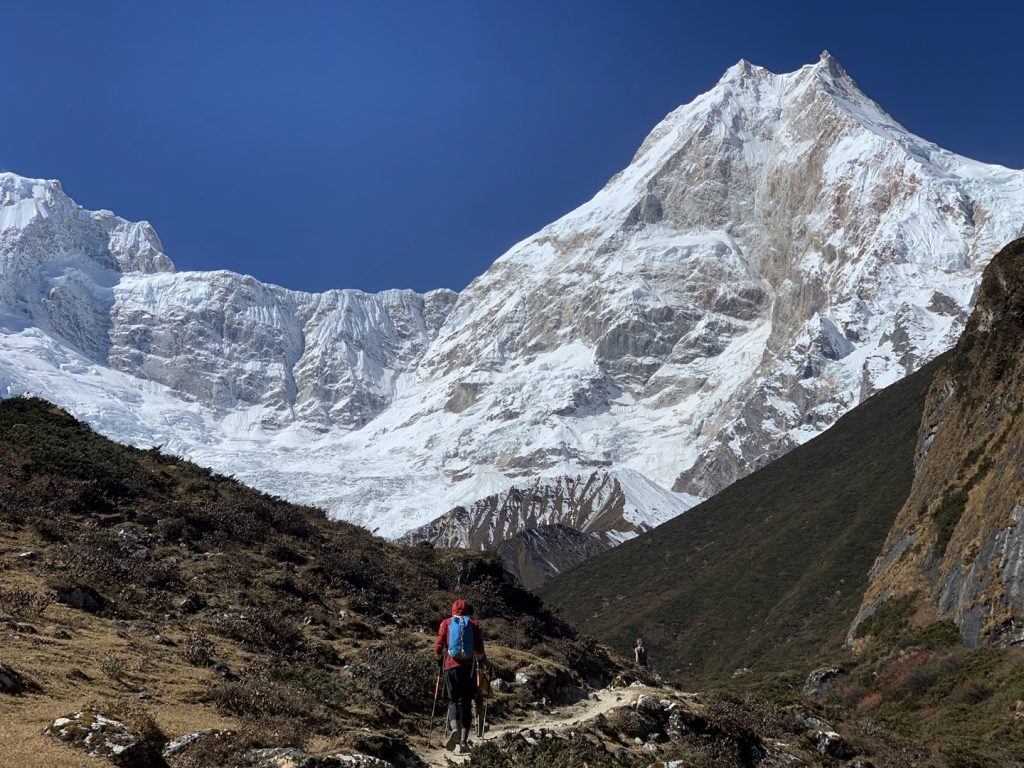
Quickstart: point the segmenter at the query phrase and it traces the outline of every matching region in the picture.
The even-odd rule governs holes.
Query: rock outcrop
[[[871,572],[870,584],[850,636],[851,641],[860,631],[860,624],[889,600],[902,600],[905,615],[919,624],[940,619],[955,621],[966,644],[1014,645],[1024,643],[1024,478],[1021,454],[1024,435],[1024,239],[1003,248],[986,269],[976,308],[948,361],[936,376],[926,403],[918,445],[916,474],[913,487]]]

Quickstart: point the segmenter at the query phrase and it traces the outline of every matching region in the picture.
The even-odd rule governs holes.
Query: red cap
[[[453,616],[460,616],[464,615],[466,609],[466,605],[465,601],[461,599],[458,599],[453,602],[451,610]]]

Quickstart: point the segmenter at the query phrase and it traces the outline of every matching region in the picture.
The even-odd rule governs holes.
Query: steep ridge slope
[[[784,668],[789,664],[809,665],[825,647],[839,648],[866,586],[866,569],[876,556],[911,485],[915,443],[925,395],[938,361],[876,394],[843,416],[831,429],[675,519],[546,583],[538,591],[587,631],[621,648],[631,647],[634,637],[643,636],[655,668],[689,679],[727,676],[738,668],[751,666],[761,670]]]
[[[953,620],[969,647],[988,643],[1001,646],[1024,644],[1024,485],[1022,453],[1024,433],[1024,239],[1005,247],[986,268],[977,306],[960,341],[936,375],[927,399],[919,438],[914,485],[870,574],[871,581],[850,637],[860,634],[860,624],[887,601],[916,625],[938,620]]]
[[[713,89],[673,112],[652,131],[631,163],[589,202],[511,249],[458,297],[450,291],[300,294],[225,272],[175,274],[151,229],[80,209],[52,183],[5,175],[0,235],[0,392],[44,394],[108,434],[136,445],[158,444],[260,487],[396,536],[442,513],[543,477],[588,475],[595,470],[637,471],[651,482],[704,498],[830,426],[848,408],[952,345],[964,323],[983,264],[1024,224],[1024,173],[963,159],[910,134],[862,93],[834,59],[825,53],[819,62],[780,76],[741,61]]]
[[[509,682],[524,668],[531,681],[495,695],[491,703],[495,717],[511,717],[545,698],[554,702],[568,687],[607,683],[619,668],[617,662],[507,578],[494,556],[394,545],[349,524],[327,520],[322,512],[289,504],[155,450],[143,451],[114,444],[43,400],[12,397],[0,403],[0,760],[22,768],[107,764],[51,740],[42,730],[56,719],[81,710],[138,726],[157,757],[126,756],[115,764],[168,766],[157,756],[169,739],[191,734],[169,762],[177,768],[262,764],[250,755],[258,748],[303,747],[322,752],[370,752],[403,765],[417,765],[409,747],[425,740],[435,673],[434,636],[455,595],[470,601],[488,633],[488,653],[497,674]]]

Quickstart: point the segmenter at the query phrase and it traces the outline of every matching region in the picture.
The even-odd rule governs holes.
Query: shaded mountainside
[[[937,364],[933,364],[882,391],[840,419],[832,429],[675,519],[552,580],[538,591],[581,627],[621,649],[630,648],[635,637],[643,635],[657,669],[690,679],[722,677],[741,667],[783,668],[788,664],[807,664],[826,647],[839,646],[860,602],[869,570],[911,485],[915,443],[925,395]]]
[[[1024,643],[1024,380],[1024,240],[1018,240],[1003,249],[986,268],[976,308],[960,341],[937,373],[927,398],[918,446],[918,468],[912,489],[871,573],[872,577],[858,621],[871,617],[882,603],[915,626],[938,620],[952,620],[967,645],[991,644],[1004,646]],[[872,626],[867,622],[852,629],[852,636],[872,632]]]
[[[320,511],[293,505],[154,450],[143,451],[114,444],[44,400],[16,398],[0,401],[0,660],[27,682],[24,696],[11,698],[0,680],[0,746],[21,765],[77,765],[77,753],[42,736],[43,726],[94,701],[172,737],[209,728],[232,731],[184,750],[172,766],[240,765],[242,752],[259,747],[301,746],[316,750],[375,752],[396,761],[425,733],[434,681],[433,638],[456,593],[473,604],[490,640],[489,654],[499,675],[510,681],[526,666],[530,685],[513,685],[491,703],[496,716],[513,713],[574,686],[607,681],[618,669],[610,657],[509,579],[495,555],[392,544],[350,524],[328,521]]]

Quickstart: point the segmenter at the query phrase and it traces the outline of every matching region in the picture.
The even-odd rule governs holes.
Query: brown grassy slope
[[[976,308],[956,348],[937,374],[927,398],[918,449],[921,462],[911,492],[888,537],[863,603],[862,617],[872,613],[884,599],[910,597],[914,609],[906,612],[919,624],[936,618],[953,620],[959,627],[964,641],[973,646],[988,642],[1004,645],[1024,642],[1024,385],[1024,240],[1017,240],[996,255],[985,271]]]
[[[533,695],[551,695],[556,687],[606,678],[615,671],[609,656],[548,610],[537,598],[509,581],[495,556],[394,545],[354,526],[326,520],[320,511],[294,506],[157,451],[140,451],[109,442],[52,405],[33,398],[0,401],[0,661],[36,682],[40,691],[0,699],[0,754],[19,754],[19,766],[85,764],[69,749],[52,745],[40,732],[45,723],[93,700],[133,701],[171,737],[203,728],[229,726],[238,731],[237,747],[303,745],[315,750],[350,746],[388,754],[424,730],[434,683],[433,636],[456,594],[473,603],[490,641],[489,654],[503,676],[530,663],[543,669],[538,685],[495,700],[495,714],[517,710]],[[91,587],[106,605],[95,614],[52,602],[61,589]],[[226,664],[233,679],[227,679],[210,664]]]
[[[563,610],[579,627],[625,650],[638,635],[644,638],[656,668],[692,684],[694,680],[727,677],[741,666],[759,670],[809,668],[825,651],[839,647],[859,604],[868,571],[910,487],[914,448],[923,402],[934,368],[935,363],[872,397],[839,420],[830,430],[674,520],[564,573],[539,589],[539,593]]]

